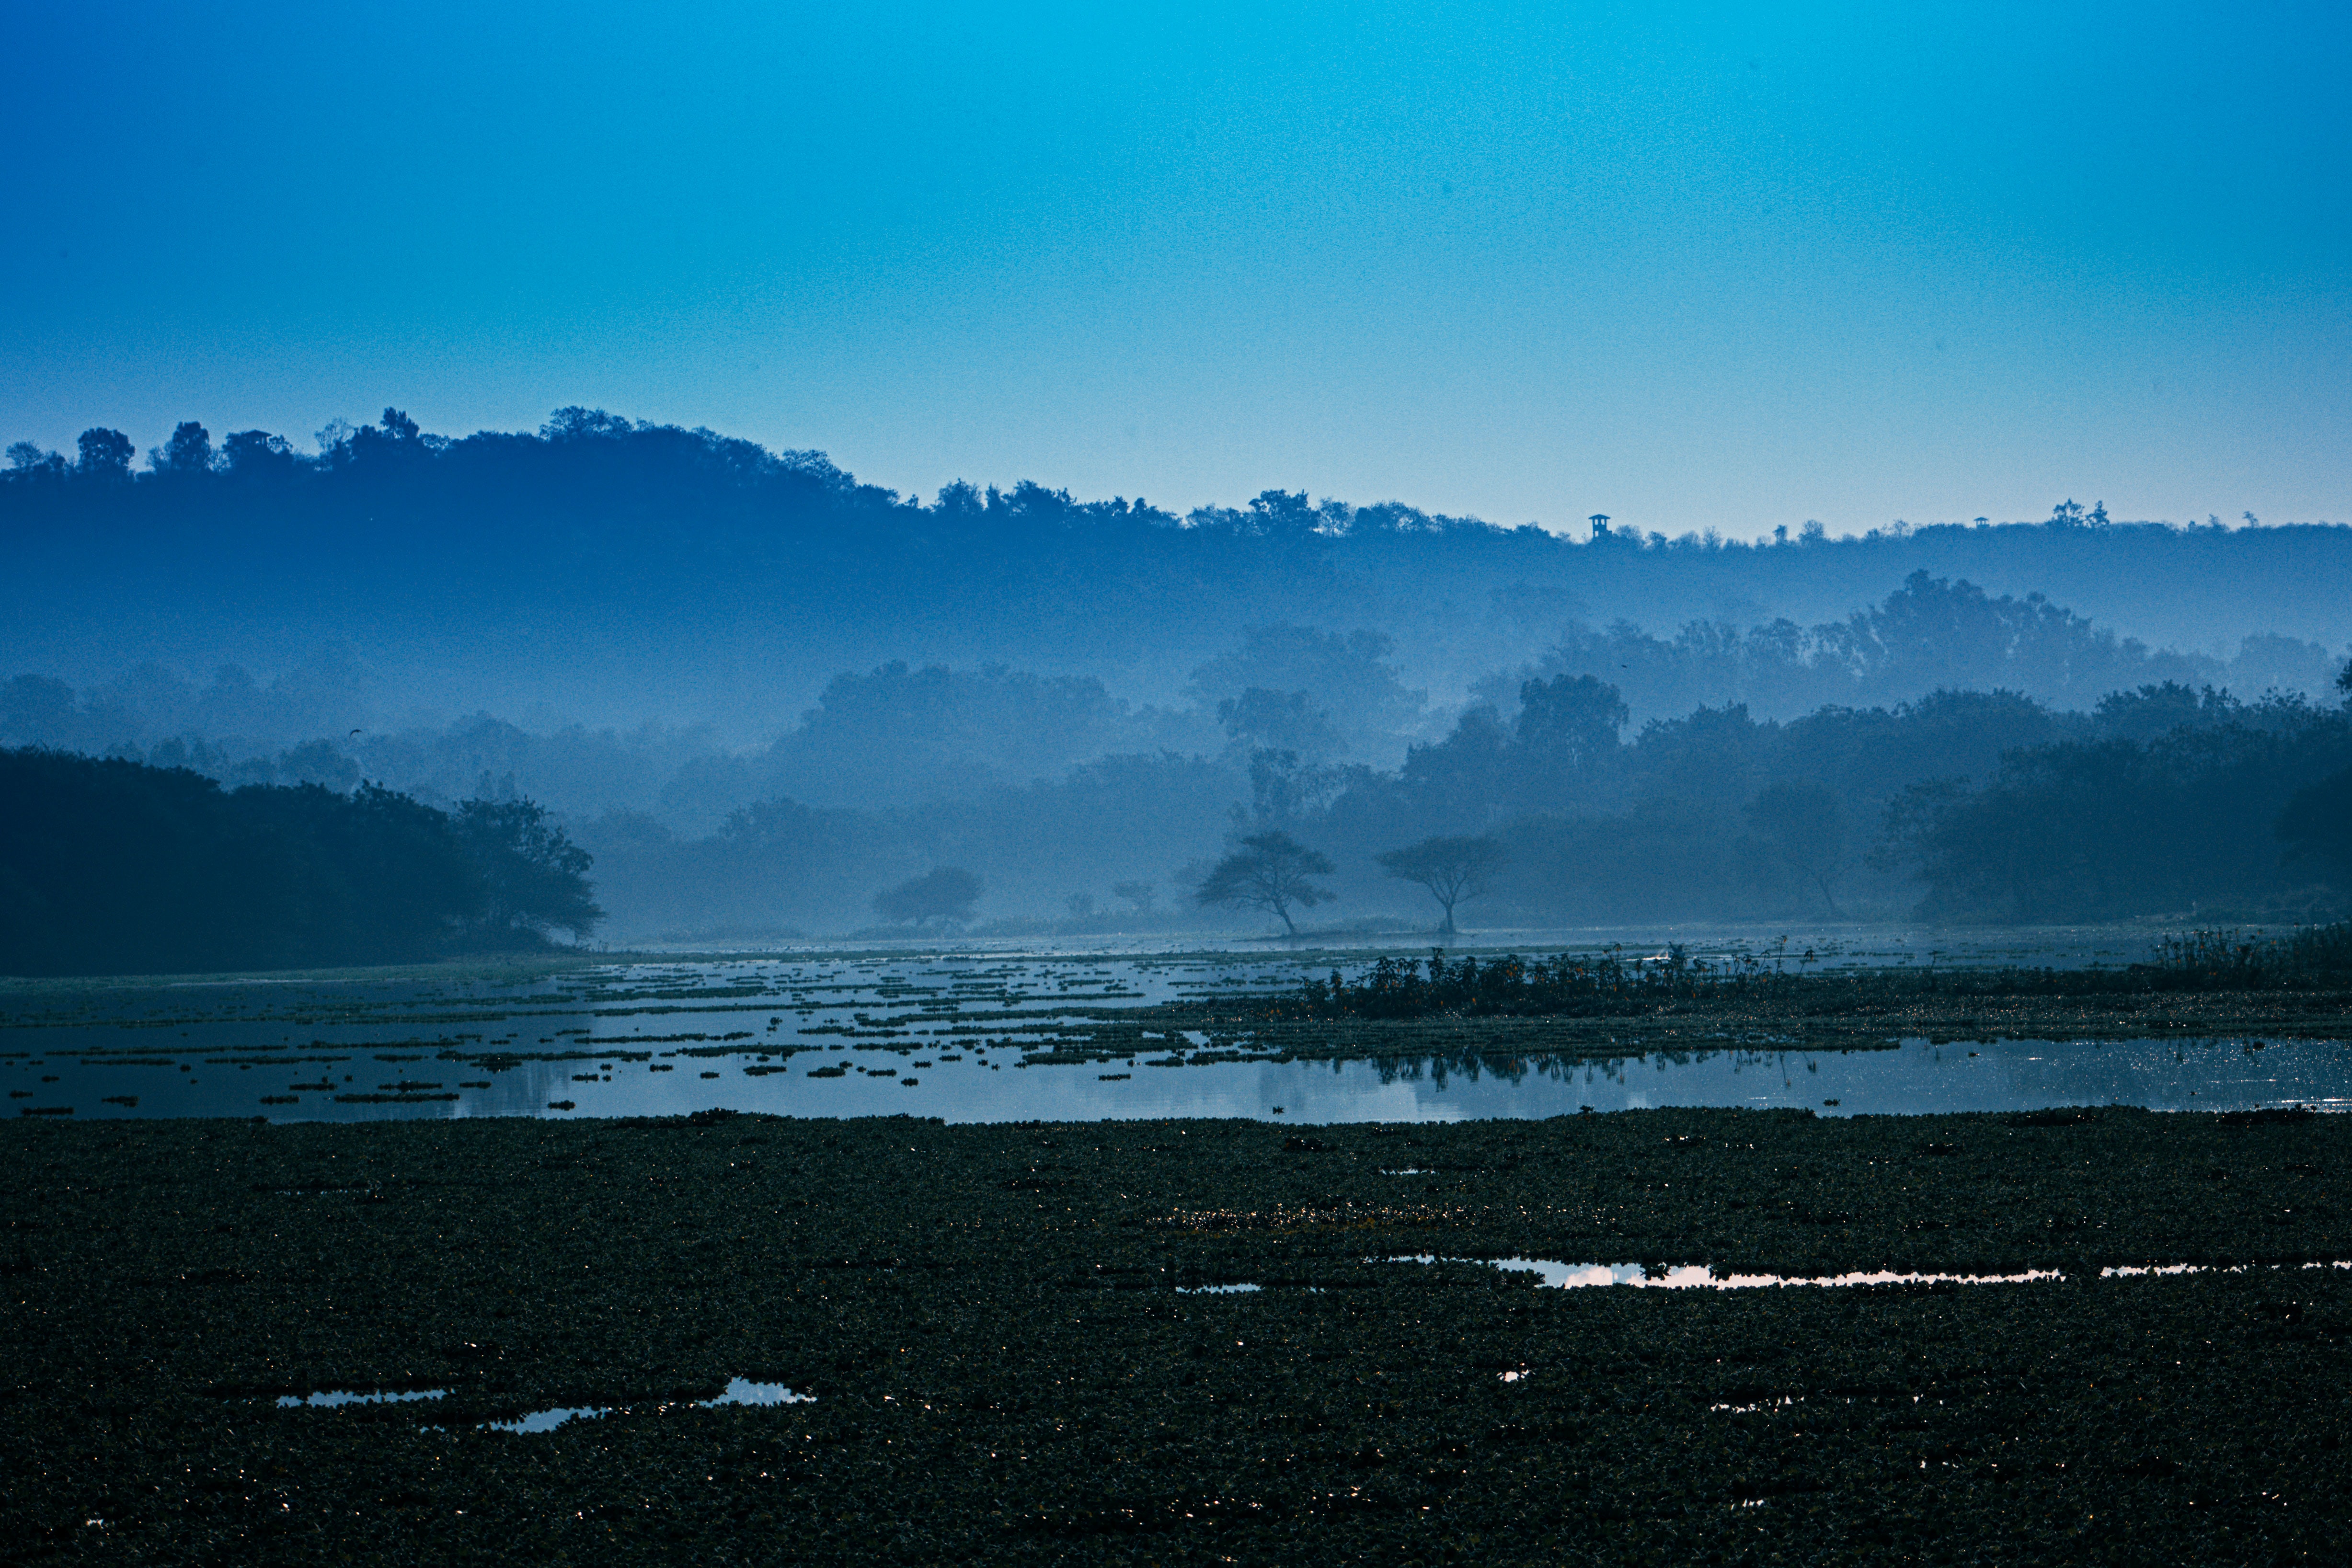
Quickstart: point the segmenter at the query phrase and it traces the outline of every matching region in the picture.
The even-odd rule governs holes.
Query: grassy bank
[[[2352,1257],[2352,1121],[2108,1112],[1820,1121],[1798,1113],[1653,1112],[1538,1123],[1288,1129],[1249,1122],[950,1127],[918,1121],[478,1122],[280,1126],[196,1122],[0,1125],[8,1367],[0,1464],[9,1558],[144,1562],[747,1561],[1464,1562],[2341,1562],[2352,1531],[2344,1390],[2352,1367],[2352,1271],[2291,1267]],[[1737,1291],[1538,1290],[1528,1273],[1371,1260],[1418,1255],[1709,1264],[1747,1272],[2063,1270],[2048,1283]],[[432,1402],[278,1410],[276,1395],[446,1388]],[[735,1377],[789,1385],[814,1403],[694,1409]],[[535,1435],[478,1429],[527,1410],[627,1406]],[[2253,1264],[2245,1271],[2101,1278],[2106,1265]]]

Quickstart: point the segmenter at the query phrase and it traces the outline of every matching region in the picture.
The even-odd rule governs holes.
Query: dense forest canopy
[[[843,669],[1004,664],[1043,676],[1094,675],[1128,701],[1183,706],[1194,675],[1261,626],[1389,638],[1400,688],[1442,709],[1556,647],[1613,664],[1637,719],[1734,699],[1784,719],[1827,701],[1898,701],[1954,682],[1884,660],[1847,622],[1917,573],[1976,585],[2004,610],[2014,688],[2055,705],[2081,706],[2118,684],[2036,651],[2072,633],[2026,597],[2038,592],[2114,632],[2118,655],[2171,647],[2179,663],[2133,677],[2309,691],[2352,631],[2352,528],[2127,524],[2064,502],[2033,523],[1889,524],[1861,538],[1833,539],[1795,519],[1759,519],[1755,540],[1580,524],[1561,533],[1270,488],[1246,505],[1176,511],[1135,498],[1082,501],[1044,485],[949,486],[929,505],[856,480],[823,456],[569,408],[539,431],[437,437],[394,410],[369,427],[328,426],[313,456],[266,431],[214,437],[191,421],[137,462],[128,435],[93,429],[70,456],[17,444],[0,484],[0,568],[41,591],[19,596],[2,664],[87,685],[148,659],[179,669],[260,668],[257,687],[366,704],[370,728],[412,708],[553,711],[585,722],[716,721],[734,745],[778,733]],[[375,671],[373,692],[355,690],[337,664]]]
[[[200,843],[270,840],[283,888],[343,855],[380,854],[392,823],[437,847],[404,869],[470,866],[441,893],[403,897],[411,925],[355,936],[356,907],[302,938],[257,915],[218,923],[271,962],[438,951],[500,931],[613,927],[626,936],[767,933],[950,919],[906,890],[950,888],[978,922],[1200,922],[1200,896],[1252,841],[1292,843],[1315,864],[1334,918],[1430,921],[1461,889],[1398,873],[1444,846],[1479,846],[1468,919],[1507,925],[1887,916],[2026,921],[2326,912],[2347,897],[2338,801],[2352,758],[2340,687],[2352,529],[2123,524],[2068,502],[2035,524],[1890,527],[1856,540],[1782,527],[1757,540],[1661,537],[1596,519],[1586,538],[1270,489],[1244,507],[1192,509],[953,484],[928,505],[854,480],[822,456],[567,409],[538,434],[438,438],[400,415],[322,432],[315,457],[267,433],[178,428],[140,465],[129,437],[93,429],[70,457],[18,445],[0,483],[0,551],[16,570],[0,731],[62,822],[83,822],[59,779],[114,792],[131,821],[185,821]],[[43,652],[102,646],[121,661],[95,675]],[[566,720],[564,706],[656,714],[626,727]],[[508,716],[448,715],[485,691],[509,695]]]
[[[170,972],[386,963],[543,945],[551,928],[584,937],[603,917],[585,880],[591,859],[531,801],[467,801],[450,814],[364,782],[346,793],[317,785],[250,785],[229,791],[194,772],[31,748],[0,750],[0,973],[17,975]]]
[[[681,833],[647,810],[612,808],[575,822],[580,848],[534,852],[539,865],[584,870],[581,849],[594,852],[598,895],[625,936],[742,937],[926,919],[877,894],[951,881],[1007,930],[1175,928],[1201,923],[1195,896],[1238,845],[1275,833],[1321,858],[1338,918],[1423,924],[1437,917],[1409,850],[1477,843],[1475,924],[1509,925],[1907,917],[2032,923],[2162,916],[2279,920],[2318,917],[2352,903],[2352,717],[2339,706],[2156,685],[2111,695],[2088,714],[2057,712],[2016,694],[1948,692],[1884,708],[1825,707],[1790,723],[1759,719],[1736,704],[1632,727],[1614,688],[1588,675],[1528,680],[1512,718],[1478,706],[1393,769],[1325,762],[1233,739],[1218,752],[1106,756],[1025,783],[996,782],[919,800],[818,806],[780,794],[736,806],[710,829]],[[551,825],[505,781],[482,780],[478,798],[451,806],[452,834],[527,810],[510,841],[543,844]],[[226,793],[191,772],[144,770],[223,799],[388,800],[366,784],[251,785]],[[358,765],[322,741],[310,757]]]

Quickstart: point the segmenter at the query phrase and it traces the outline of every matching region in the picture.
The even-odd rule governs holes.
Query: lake
[[[0,1082],[17,1115],[266,1117],[289,1121],[501,1115],[675,1115],[714,1107],[803,1116],[908,1114],[961,1122],[1237,1116],[1299,1123],[1536,1117],[1670,1105],[1801,1107],[1826,1115],[2028,1109],[2119,1103],[2176,1111],[2352,1106],[2352,1048],[2343,1041],[1904,1042],[1891,1050],[1832,1052],[1729,1048],[1606,1061],[1395,1061],[1218,1060],[1181,1030],[1148,1033],[1133,1055],[1072,1062],[1097,1027],[1129,1010],[1187,997],[1274,991],[1365,956],[1313,952],[1051,953],[962,949],[952,952],[797,952],[751,957],[618,963],[516,978],[467,972],[12,986],[0,1007]],[[1906,945],[1808,943],[1817,964],[1885,963]],[[1919,961],[2016,961],[1991,940],[1981,952],[1918,948]],[[1061,1048],[1063,1061],[1024,1061]]]

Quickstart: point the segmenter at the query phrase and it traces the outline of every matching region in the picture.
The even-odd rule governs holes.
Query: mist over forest
[[[1428,888],[1381,859],[1430,839],[1480,846],[1465,925],[1893,918],[2046,922],[2186,915],[2302,919],[2343,908],[2352,878],[2334,828],[2352,759],[2342,675],[2352,634],[2352,528],[2117,521],[2068,500],[2036,520],[1889,526],[1847,539],[1798,518],[1748,540],[1643,531],[1633,519],[1583,518],[1567,534],[1269,489],[1242,507],[1171,511],[1138,498],[1082,502],[1038,484],[948,486],[929,503],[857,482],[823,457],[572,408],[536,433],[432,436],[401,414],[320,432],[313,456],[275,434],[181,426],[140,465],[127,435],[94,428],[69,456],[18,444],[0,481],[0,553],[14,589],[0,658],[0,743],[189,772],[234,792],[307,790],[359,801],[392,791],[458,824],[530,803],[592,863],[604,937],[715,940],[918,926],[1015,931],[1263,927],[1265,907],[1200,908],[1193,895],[1237,845],[1277,836],[1329,866],[1310,878],[1328,928],[1434,925]]]

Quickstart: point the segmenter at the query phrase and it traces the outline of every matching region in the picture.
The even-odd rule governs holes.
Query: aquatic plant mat
[[[1661,1111],[1525,1122],[1297,1128],[1244,1121],[947,1125],[911,1118],[322,1124],[12,1121],[2,1126],[0,1557],[118,1563],[2328,1563],[2352,1552],[2352,1118],[2099,1111],[1824,1120],[1791,1112]],[[1861,1271],[2061,1276],[2022,1282],[1697,1289],[1555,1288],[1475,1260],[1515,1258],[1822,1277]]]

